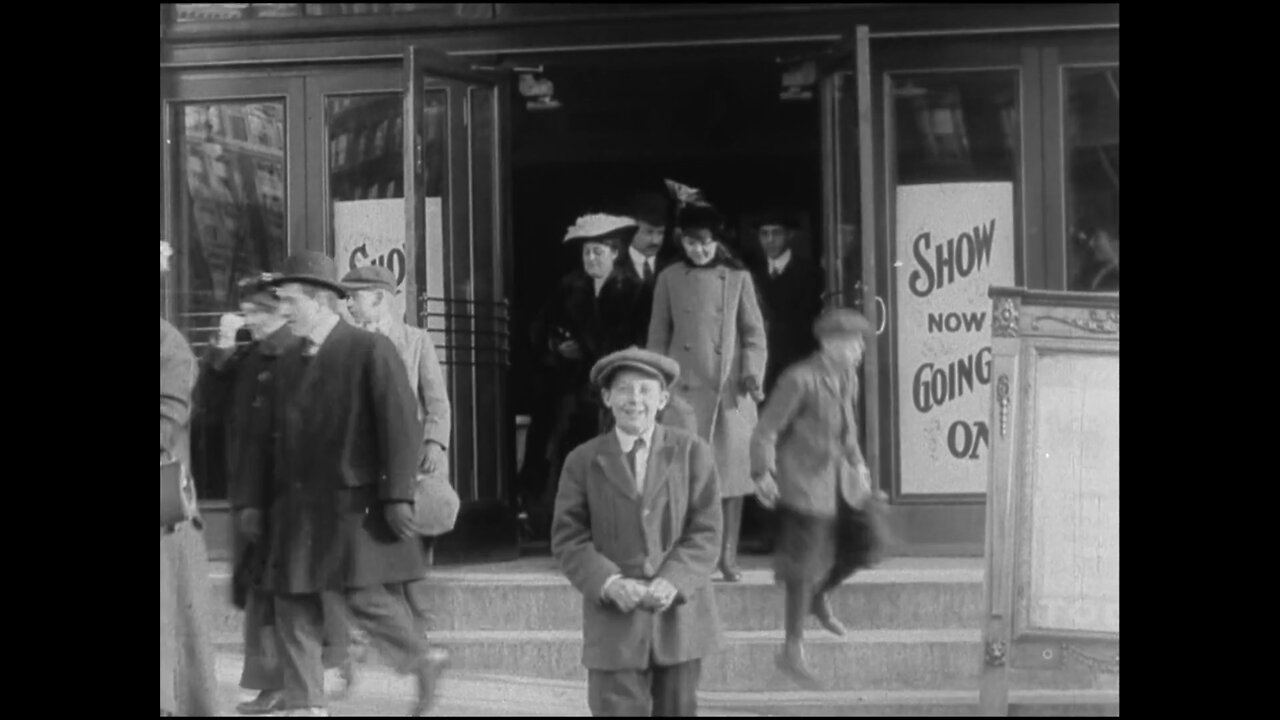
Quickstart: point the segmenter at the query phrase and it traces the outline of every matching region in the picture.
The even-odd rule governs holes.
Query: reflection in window
[[[1064,78],[1066,94],[1065,147],[1068,178],[1067,188],[1068,290],[1091,292],[1119,292],[1119,71],[1118,66],[1066,69]]]
[[[1018,78],[1017,71],[1001,71],[894,74],[893,82],[898,184],[907,185],[947,182],[995,181],[1015,181],[1017,177],[1017,156],[1019,151]]]
[[[177,224],[172,276],[168,283],[174,324],[186,336],[198,356],[204,356],[216,334],[221,314],[239,311],[238,280],[279,268],[287,251],[284,105],[279,102],[260,103],[192,104],[181,107],[181,134],[175,139],[177,170]],[[202,499],[226,498],[225,418],[228,394],[210,374],[202,371],[194,399],[191,426],[192,472]]]
[[[327,101],[328,132],[330,156],[330,201],[337,202],[360,199],[403,198],[403,126],[402,97],[400,93],[330,96]]]

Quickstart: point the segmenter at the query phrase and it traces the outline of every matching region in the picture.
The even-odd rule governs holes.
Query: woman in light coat
[[[201,520],[192,507],[192,517],[173,526],[160,528],[160,716],[215,716],[219,714],[207,587],[209,570]],[[160,317],[160,455],[162,464],[176,458],[189,468],[189,421],[192,391],[196,381],[198,365],[190,347],[179,331]],[[169,245],[161,241],[161,276],[168,271]]]
[[[724,526],[719,567],[726,581],[737,582],[742,578],[736,560],[744,496],[754,491],[749,464],[749,443],[757,418],[756,402],[760,400],[767,355],[766,333],[751,274],[721,244],[722,217],[709,205],[697,203],[682,207],[677,218],[684,254],[683,262],[674,263],[657,277],[647,348],[677,360],[683,372],[671,392],[692,407],[700,436],[714,447],[723,505]]]

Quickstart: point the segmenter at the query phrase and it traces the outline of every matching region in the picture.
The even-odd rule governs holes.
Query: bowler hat
[[[273,284],[278,286],[290,283],[308,284],[335,292],[339,297],[346,297],[348,291],[338,282],[336,265],[333,259],[322,253],[313,251],[300,251],[289,256],[284,262],[280,276],[273,280]]]
[[[668,198],[662,194],[651,192],[646,192],[632,196],[630,204],[630,210],[633,217],[652,226],[659,227],[666,227],[670,221],[670,203]]]
[[[372,290],[379,289],[394,293],[396,289],[395,275],[387,268],[376,265],[369,265],[356,268],[351,271],[343,278],[342,283],[348,291],[353,293],[362,290]]]
[[[874,334],[874,328],[862,314],[854,310],[845,308],[832,308],[824,312],[814,323],[814,334],[819,338],[858,335],[866,336]]]
[[[613,353],[599,360],[590,371],[590,379],[593,384],[606,388],[616,372],[622,369],[632,369],[659,379],[667,387],[676,382],[680,373],[680,367],[677,361],[657,353],[633,346]]]

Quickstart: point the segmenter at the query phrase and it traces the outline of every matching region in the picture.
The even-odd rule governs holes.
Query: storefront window
[[[177,171],[175,254],[172,274],[165,284],[172,321],[190,343],[197,356],[204,357],[216,336],[221,314],[239,311],[238,281],[279,268],[287,252],[286,220],[285,111],[283,102],[248,103],[188,104],[179,107],[180,132],[175,139]],[[227,496],[222,423],[227,397],[203,374],[196,392],[192,422],[192,470],[202,499],[222,499]]]
[[[900,74],[892,75],[894,144],[890,148],[896,161],[889,303],[894,344],[900,494],[908,496],[975,496],[987,491],[990,446],[991,318],[990,287],[1015,285],[1021,126],[1018,69]]]
[[[1067,192],[1068,288],[1073,291],[1096,292],[1119,292],[1119,71],[1118,66],[1064,69],[1066,105],[1065,134],[1068,175]]]
[[[329,199],[331,211],[331,238],[341,273],[366,265],[378,265],[389,268],[396,277],[401,294],[395,300],[402,316],[405,304],[403,291],[406,278],[403,137],[403,105],[401,92],[327,96],[326,115],[329,156]]]
[[[987,71],[902,74],[893,76],[897,170],[897,183],[901,185],[947,182],[1015,181],[1020,138],[1018,110],[1018,77],[1015,71]]]

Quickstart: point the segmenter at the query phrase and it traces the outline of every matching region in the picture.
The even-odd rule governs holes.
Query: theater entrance
[[[639,196],[665,195],[667,178],[697,189],[726,216],[725,243],[761,283],[770,265],[756,232],[760,221],[781,211],[793,225],[789,250],[799,263],[813,262],[822,287],[816,293],[826,305],[866,307],[859,205],[855,78],[852,72],[856,42],[846,43],[764,43],[712,48],[615,49],[606,51],[545,53],[504,59],[517,84],[512,107],[512,255],[515,267],[511,324],[512,366],[509,395],[520,447],[514,495],[522,522],[523,552],[546,552],[556,452],[546,452],[556,423],[555,348],[548,346],[545,317],[559,299],[561,279],[583,265],[579,247],[563,239],[577,217],[590,212],[631,213]],[[749,553],[769,550],[772,518],[748,496],[744,512],[742,550]],[[679,257],[678,239],[672,224],[675,204],[669,204],[663,256]],[[864,387],[876,377],[873,370],[864,374]]]

